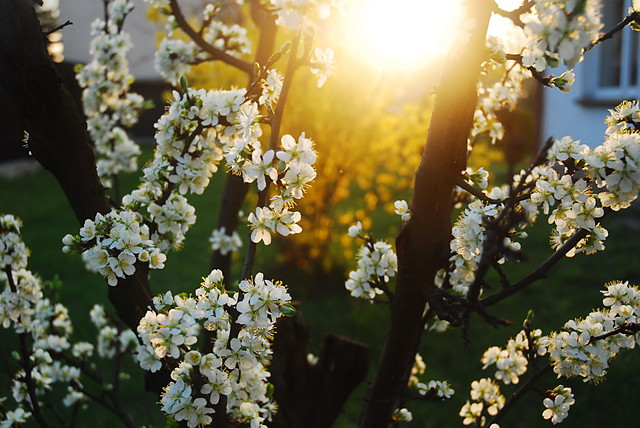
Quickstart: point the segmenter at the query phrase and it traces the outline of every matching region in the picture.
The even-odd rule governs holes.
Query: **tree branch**
[[[220,60],[250,75],[253,69],[252,64],[229,54],[224,51],[213,46],[206,42],[189,24],[185,18],[179,5],[178,4],[177,0],[170,0],[170,4],[173,15],[179,28],[181,28],[199,47],[210,55],[215,60]]]
[[[615,34],[623,29],[628,25],[634,22],[640,22],[640,12],[634,11],[627,16],[610,30],[601,36],[595,41],[590,44],[586,49],[585,47],[585,52],[590,50],[597,45],[608,39],[612,38]]]
[[[480,304],[485,307],[491,306],[525,288],[540,279],[545,278],[549,270],[557,263],[584,238],[588,235],[589,231],[585,229],[580,229],[572,236],[548,258],[533,271],[528,275],[512,285],[501,290],[479,301]]]
[[[493,5],[492,12],[498,15],[502,16],[511,20],[515,25],[520,27],[524,27],[524,25],[520,18],[521,14],[528,12],[534,6],[535,2],[531,0],[527,0],[519,7],[511,11],[506,11],[502,9],[496,4]]]

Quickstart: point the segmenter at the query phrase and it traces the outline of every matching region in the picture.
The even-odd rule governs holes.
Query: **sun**
[[[348,32],[348,43],[355,54],[375,67],[387,70],[414,70],[423,68],[446,54],[455,33],[460,14],[460,0],[359,0],[351,9]]]

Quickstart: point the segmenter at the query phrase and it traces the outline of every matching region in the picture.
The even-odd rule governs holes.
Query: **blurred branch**
[[[553,75],[545,76],[540,72],[533,67],[527,67],[523,65],[523,56],[519,54],[507,54],[506,56],[507,60],[511,60],[514,61],[522,67],[530,71],[532,75],[536,80],[542,84],[547,87],[553,87],[550,83],[551,79],[554,77]]]
[[[532,8],[536,1],[531,0],[527,0],[519,7],[511,11],[506,11],[502,9],[494,2],[494,6],[492,12],[498,15],[502,16],[511,20],[515,25],[520,27],[524,27],[524,23],[521,21],[520,16],[528,11]]]
[[[177,24],[198,46],[210,55],[215,60],[220,60],[250,75],[253,69],[252,64],[239,58],[233,56],[220,49],[217,48],[206,42],[197,31],[192,28],[184,16],[177,0],[170,0],[170,4],[173,16],[174,16]]]

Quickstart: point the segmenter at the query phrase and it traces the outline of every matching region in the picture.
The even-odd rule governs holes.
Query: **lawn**
[[[469,343],[465,344],[461,332],[455,329],[443,334],[427,333],[421,351],[427,364],[427,379],[449,380],[457,393],[446,403],[407,403],[416,420],[406,426],[425,427],[460,426],[458,411],[467,398],[470,380],[492,376],[492,372],[481,373],[480,356],[486,348],[493,345],[503,346],[510,336],[517,333],[529,309],[535,312],[534,326],[546,332],[559,328],[568,318],[586,315],[591,309],[600,306],[602,284],[618,279],[640,284],[640,270],[636,261],[640,231],[640,214],[634,208],[607,218],[604,225],[610,230],[606,253],[589,256],[581,255],[560,262],[546,279],[538,282],[513,298],[491,309],[494,314],[513,321],[513,327],[494,329],[475,316],[472,320]],[[79,256],[61,254],[61,238],[67,233],[77,233],[78,225],[57,184],[50,174],[43,170],[11,180],[0,179],[0,213],[11,213],[23,219],[23,238],[32,252],[28,267],[45,279],[59,277],[64,285],[59,292],[62,301],[68,306],[79,337],[87,338],[95,334],[86,313],[94,303],[107,304],[107,285],[101,278],[86,271]],[[325,333],[348,336],[372,347],[372,371],[386,331],[387,311],[384,305],[372,305],[349,298],[343,287],[345,271],[354,263],[348,260],[337,260],[335,270],[322,276],[284,266],[275,266],[269,262],[278,246],[272,246],[265,252],[260,250],[256,269],[278,278],[290,286],[291,294],[302,302],[302,312],[310,326],[312,351],[319,352]],[[640,399],[640,389],[634,375],[640,370],[640,357],[635,352],[626,352],[614,361],[607,380],[596,386],[585,384],[578,379],[556,381],[551,374],[542,381],[549,389],[560,383],[573,387],[577,402],[563,427],[601,426],[633,426],[638,418],[633,404]],[[186,244],[181,252],[170,254],[165,270],[153,273],[151,280],[154,291],[188,291],[194,289],[209,269],[209,235],[215,224],[224,177],[215,177],[205,194],[191,198],[200,219],[188,234]],[[542,221],[531,233],[524,246],[528,260],[507,269],[507,274],[513,281],[523,276],[551,253],[548,244],[548,226]],[[507,427],[534,427],[551,425],[541,419],[542,397],[532,395],[518,405],[503,425]],[[339,423],[340,427],[354,427],[366,388],[364,384],[355,393]],[[142,395],[139,375],[134,375],[129,392],[134,408],[149,398]],[[113,426],[108,417],[88,417],[94,427]],[[123,189],[131,189],[137,180],[133,175],[123,179]],[[7,396],[5,379],[0,395]],[[386,230],[389,222],[380,220]],[[144,416],[139,423],[149,423]],[[515,389],[504,389],[505,395]],[[130,373],[137,373],[131,364]]]

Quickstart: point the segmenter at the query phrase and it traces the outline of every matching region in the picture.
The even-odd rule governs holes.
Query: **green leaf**
[[[297,312],[296,308],[289,304],[285,304],[280,306],[280,311],[281,309],[282,314],[288,317],[294,317]]]
[[[187,79],[184,75],[180,77],[180,86],[184,92],[187,92],[188,88],[188,81]]]

